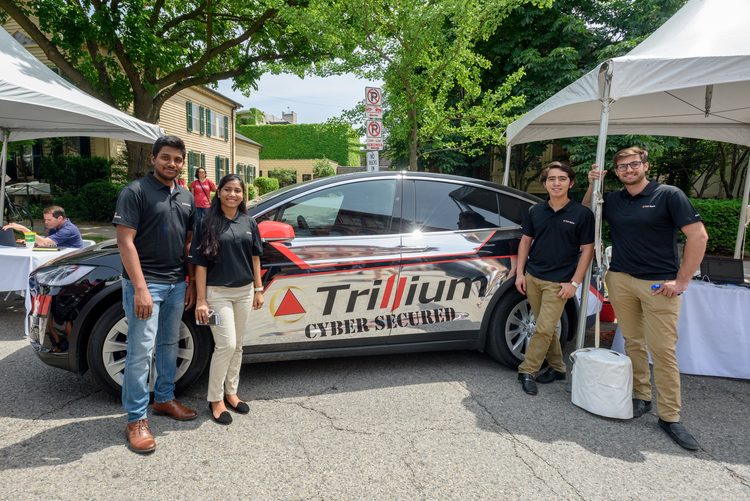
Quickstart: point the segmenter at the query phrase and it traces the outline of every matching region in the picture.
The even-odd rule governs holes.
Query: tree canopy
[[[307,9],[315,0],[106,0],[0,0],[3,17],[9,15],[22,27],[63,74],[81,89],[109,104],[123,110],[130,109],[135,117],[156,124],[162,105],[170,98],[188,87],[215,85],[219,80],[232,79],[234,88],[244,91],[255,89],[258,78],[273,64],[282,64],[296,71],[311,67],[316,61],[334,56],[341,47],[326,45],[332,39],[320,35],[313,27],[300,23],[298,13]],[[138,143],[128,142],[130,179],[144,175],[149,165],[149,149]]]

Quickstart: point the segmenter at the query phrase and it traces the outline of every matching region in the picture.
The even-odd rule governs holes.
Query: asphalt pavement
[[[564,382],[542,385],[537,397],[522,393],[516,373],[478,352],[450,352],[272,363],[242,366],[239,394],[250,403],[250,415],[234,415],[234,424],[225,427],[211,421],[206,401],[207,373],[179,399],[199,412],[199,418],[185,423],[149,414],[149,425],[158,445],[154,454],[136,455],[125,446],[125,416],[119,401],[98,389],[89,374],[81,376],[41,364],[23,336],[23,302],[11,300],[0,303],[0,468],[0,499],[15,499],[387,499],[748,499],[750,495],[750,435],[747,431],[750,408],[750,381],[683,375],[683,422],[702,446],[696,453],[681,449],[657,425],[656,410],[638,419],[623,421],[600,418],[572,405]]]

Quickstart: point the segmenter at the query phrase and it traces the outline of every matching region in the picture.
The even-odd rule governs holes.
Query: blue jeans
[[[210,208],[204,208],[196,207],[197,215],[198,218],[201,218],[206,215],[209,209]]]
[[[134,288],[131,281],[123,278],[123,304],[128,324],[128,343],[123,382],[122,400],[129,424],[146,418],[149,399],[148,377],[151,360],[155,351],[155,368],[157,376],[155,384],[155,402],[164,403],[174,399],[174,382],[178,352],[179,330],[184,307],[186,285],[184,281],[174,284],[146,283],[153,302],[153,311],[149,318],[142,320],[136,318],[134,304]]]

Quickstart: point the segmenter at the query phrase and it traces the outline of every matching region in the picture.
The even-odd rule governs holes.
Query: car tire
[[[87,348],[88,364],[95,382],[105,391],[115,397],[121,398],[122,382],[127,345],[127,323],[122,305],[119,301],[107,309],[95,324]],[[193,384],[202,373],[210,357],[212,336],[209,328],[196,326],[193,311],[191,310],[183,313],[180,331],[179,350],[175,383],[175,391],[180,392]],[[155,378],[153,371],[149,375],[149,390],[153,392]]]
[[[487,352],[496,360],[513,369],[517,369],[524,359],[527,346],[535,325],[533,313],[527,298],[515,289],[511,289],[499,300],[494,309],[488,325],[487,342]],[[562,350],[564,350],[567,341],[570,324],[567,312],[563,311],[557,330]]]

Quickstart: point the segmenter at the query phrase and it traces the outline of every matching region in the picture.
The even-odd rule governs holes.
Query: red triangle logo
[[[295,296],[291,290],[287,290],[285,295],[274,316],[282,316],[287,315],[302,314],[306,313],[306,312]]]

